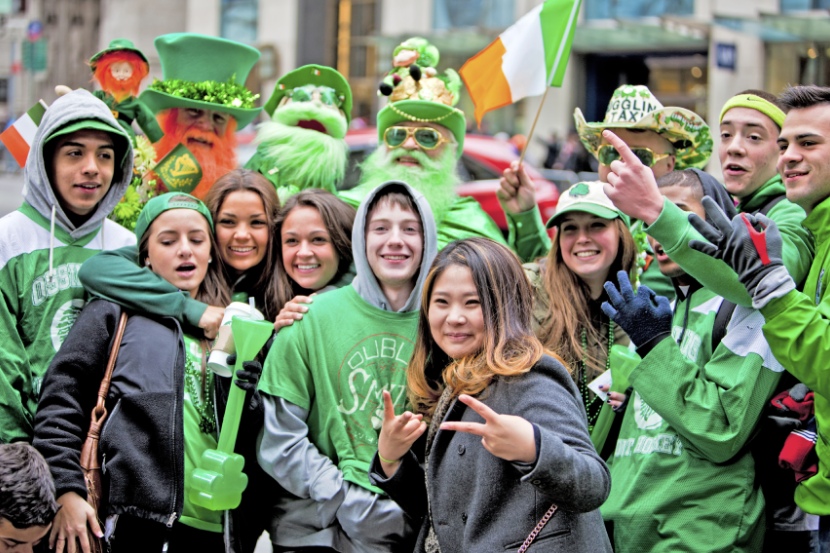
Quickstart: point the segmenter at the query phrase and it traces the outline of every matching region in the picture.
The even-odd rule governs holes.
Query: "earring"
[[[146,259],[144,264],[146,267],[150,267],[150,260],[148,259]]]
[[[212,257],[209,257],[208,262],[209,264],[212,263]]]

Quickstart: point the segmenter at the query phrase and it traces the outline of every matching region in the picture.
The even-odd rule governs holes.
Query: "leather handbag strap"
[[[92,424],[100,424],[107,415],[105,404],[111,382],[113,372],[117,357],[123,337],[127,320],[127,313],[122,311],[113,341],[106,369],[99,388],[97,404],[92,412]]]

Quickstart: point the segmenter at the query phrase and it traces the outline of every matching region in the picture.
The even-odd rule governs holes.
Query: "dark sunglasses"
[[[631,150],[638,159],[647,167],[653,167],[659,161],[673,155],[673,153],[668,153],[656,154],[650,149],[646,147],[632,147]],[[612,162],[620,159],[621,157],[618,151],[611,144],[601,145],[597,152],[597,158],[600,164],[604,166],[609,166]]]
[[[413,137],[418,146],[425,150],[432,150],[438,148],[442,143],[451,142],[443,136],[438,130],[430,127],[411,127],[393,126],[386,129],[384,133],[384,142],[390,148],[395,148],[401,146],[411,136]]]
[[[343,104],[343,99],[333,88],[322,86],[306,85],[304,86],[295,88],[290,90],[287,94],[293,101],[304,102],[313,101],[315,92],[318,94],[319,101],[323,104],[336,107],[341,108]]]

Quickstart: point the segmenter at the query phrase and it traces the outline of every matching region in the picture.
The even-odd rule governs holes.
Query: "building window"
[[[782,13],[822,9],[830,9],[830,0],[781,0],[780,5],[781,11]]]
[[[489,29],[503,29],[513,24],[516,20],[515,5],[514,0],[435,0],[433,7],[433,26],[435,30],[471,27]]]
[[[258,0],[221,0],[221,22],[220,33],[222,37],[250,45],[255,45],[257,41]]]
[[[585,19],[608,19],[650,17],[669,15],[694,15],[694,0],[585,0],[584,5]]]

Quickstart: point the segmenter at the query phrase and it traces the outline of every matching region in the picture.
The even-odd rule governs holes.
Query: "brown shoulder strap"
[[[99,423],[107,414],[105,403],[111,381],[112,375],[124,333],[127,320],[127,316],[126,312],[122,310],[119,322],[113,340],[109,358],[106,368],[98,393],[98,398],[97,403],[92,412],[92,423]]]

